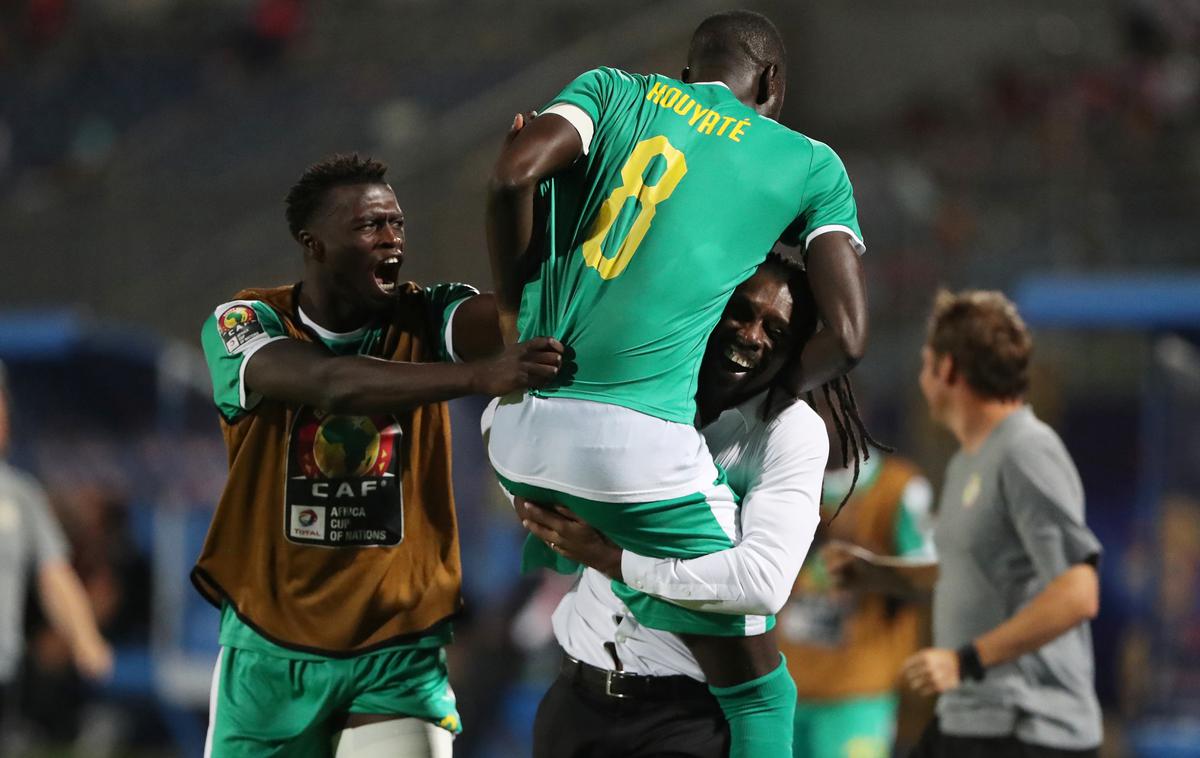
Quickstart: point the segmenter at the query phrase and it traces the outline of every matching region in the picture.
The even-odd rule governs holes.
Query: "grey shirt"
[[[45,564],[67,558],[67,544],[60,527],[51,512],[42,488],[30,477],[0,461],[0,684],[7,683],[14,677],[23,647],[24,606],[30,572]]]
[[[1058,435],[1025,407],[1003,420],[974,455],[960,450],[948,465],[934,536],[941,569],[934,593],[934,641],[938,647],[956,649],[1006,621],[1072,565],[1097,560],[1102,548],[1084,522],[1084,496],[1078,472]],[[1101,715],[1093,684],[1094,660],[1089,626],[1084,622],[1032,653],[988,670],[982,682],[969,681],[939,697],[937,711],[943,733],[959,736],[1015,735],[1020,741],[1061,749],[1091,749],[1101,742]]]

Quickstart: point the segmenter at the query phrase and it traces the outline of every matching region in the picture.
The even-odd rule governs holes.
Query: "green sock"
[[[780,666],[772,672],[757,679],[729,687],[708,687],[716,698],[729,724],[731,740],[730,758],[792,758],[793,736],[797,691],[786,667],[786,660],[781,653]]]

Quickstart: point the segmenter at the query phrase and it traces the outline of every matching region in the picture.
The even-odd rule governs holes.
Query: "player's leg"
[[[897,699],[892,693],[879,696],[852,698],[797,706],[809,711],[811,730],[811,747],[813,755],[827,755],[836,758],[886,758],[891,755],[895,734]]]
[[[797,690],[788,672],[785,658],[776,650],[776,667],[767,672],[727,686],[710,685],[709,689],[716,698],[729,724],[731,739],[730,758],[790,758],[793,753],[793,735]],[[749,638],[721,638],[711,641],[702,641],[701,647],[711,654],[723,650],[735,654],[743,653]],[[717,665],[716,670],[725,673],[728,667]],[[707,677],[708,671],[702,663],[701,667]]]
[[[422,719],[402,717],[393,718],[343,729],[334,734],[332,751],[335,758],[452,758],[454,735],[447,730]]]
[[[210,700],[210,720],[205,749],[205,758],[330,758],[329,716],[336,707],[336,686],[328,666],[323,662],[305,661],[280,658],[255,651],[223,647],[218,655]]]
[[[350,660],[353,692],[348,707],[343,729],[338,730],[334,744],[336,758],[374,758],[385,756],[402,756],[416,758],[450,758],[454,736],[461,730],[453,691],[449,685],[444,649],[438,647],[396,648]]]

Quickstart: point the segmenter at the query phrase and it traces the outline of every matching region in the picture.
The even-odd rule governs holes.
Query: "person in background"
[[[27,583],[31,577],[35,580],[37,597],[51,626],[67,641],[75,667],[86,679],[104,681],[110,677],[113,669],[113,654],[110,646],[100,634],[94,614],[81,581],[70,563],[68,544],[51,510],[43,489],[33,478],[8,464],[6,459],[10,434],[7,389],[4,370],[0,364],[0,735],[4,733],[12,699],[12,689],[24,646],[23,634]]]
[[[1014,305],[999,292],[967,291],[937,295],[922,356],[920,386],[934,421],[948,429],[961,446],[947,467],[934,536],[939,560],[933,599],[934,647],[917,652],[903,665],[904,680],[921,694],[938,696],[936,716],[910,755],[914,758],[1096,757],[1102,737],[1101,714],[1094,688],[1094,662],[1089,622],[1098,613],[1100,544],[1084,521],[1084,493],[1075,465],[1058,435],[1025,404],[1032,339]],[[841,567],[842,574],[870,583],[889,582],[916,588],[928,586],[931,574],[922,567],[886,565],[876,556],[859,553]]]

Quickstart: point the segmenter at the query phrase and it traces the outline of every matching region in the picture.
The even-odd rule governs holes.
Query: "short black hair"
[[[688,55],[688,63],[690,67],[704,60],[724,59],[732,62],[751,62],[759,67],[772,63],[777,64],[781,76],[786,70],[786,49],[778,29],[766,16],[749,10],[732,10],[714,14],[704,19],[693,33]]]
[[[285,214],[291,234],[297,239],[300,232],[308,223],[330,189],[339,186],[362,184],[386,184],[385,177],[388,167],[383,162],[354,153],[336,153],[308,167],[289,191],[285,199],[286,209]]]

